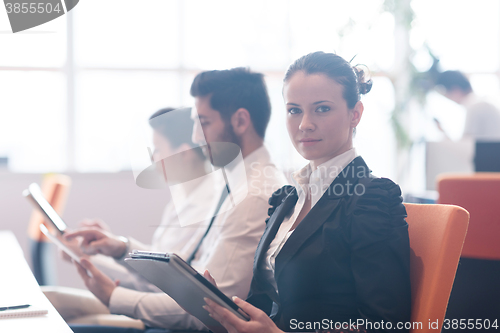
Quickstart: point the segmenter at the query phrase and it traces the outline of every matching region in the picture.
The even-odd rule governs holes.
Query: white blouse
[[[272,241],[266,254],[265,267],[263,267],[264,273],[269,281],[277,291],[277,285],[274,277],[275,267],[275,261],[277,256],[295,229],[291,230],[297,218],[305,203],[306,194],[311,195],[311,209],[320,199],[333,181],[350,162],[355,159],[357,155],[355,149],[351,149],[337,156],[318,166],[316,170],[312,171],[310,164],[298,171],[292,174],[292,184],[296,187],[298,195],[298,200],[295,207],[289,216],[285,217],[273,241]]]

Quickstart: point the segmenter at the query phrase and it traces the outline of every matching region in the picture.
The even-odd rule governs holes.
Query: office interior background
[[[364,97],[365,111],[355,139],[356,148],[376,175],[391,178],[401,185],[404,193],[423,193],[434,188],[429,177],[426,143],[444,141],[444,135],[435,126],[434,117],[440,121],[448,137],[453,141],[460,138],[465,123],[465,110],[433,90],[429,77],[433,70],[461,70],[469,76],[475,93],[500,104],[500,3],[496,0],[357,0],[347,1],[315,0],[311,1],[287,0],[264,1],[194,0],[82,0],[70,13],[26,32],[11,34],[6,11],[0,11],[0,205],[2,211],[0,229],[12,229],[22,246],[26,245],[26,230],[32,209],[20,193],[32,182],[40,182],[45,173],[62,173],[71,176],[73,181],[63,218],[73,228],[84,218],[100,218],[107,222],[117,234],[130,235],[144,242],[150,240],[168,198],[166,191],[141,189],[135,185],[131,166],[134,162],[128,151],[137,126],[147,128],[147,118],[159,108],[193,106],[194,100],[189,94],[189,87],[195,75],[200,71],[244,66],[265,74],[273,111],[266,137],[266,143],[277,165],[286,172],[302,167],[306,162],[293,150],[285,126],[285,111],[281,92],[284,73],[293,60],[313,51],[333,52],[369,68],[374,83],[372,91]],[[83,286],[73,267],[58,260],[56,277],[59,285]]]

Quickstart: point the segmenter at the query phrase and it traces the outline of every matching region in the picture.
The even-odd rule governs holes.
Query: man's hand
[[[87,259],[81,259],[81,263],[74,262],[79,274],[82,278],[88,290],[92,292],[102,303],[108,307],[112,293],[120,281],[114,281],[112,280],[98,269]]]
[[[81,239],[79,238],[74,238],[70,240],[66,240],[63,235],[56,235],[57,238],[65,245],[75,253],[78,257],[82,258],[82,257],[86,258],[88,257],[81,249]],[[60,249],[58,249],[59,254],[62,259],[69,262],[72,262],[72,258],[70,256]]]
[[[116,258],[120,258],[124,255],[127,248],[127,244],[116,236],[106,231],[92,228],[85,228],[70,232],[69,232],[64,235],[65,239],[69,241],[77,237],[82,237],[81,247],[84,253],[91,255],[98,254],[102,254]]]
[[[79,227],[82,228],[89,228],[100,229],[106,231],[111,232],[111,229],[108,224],[106,224],[103,220],[97,219],[85,219],[80,222],[79,223]]]

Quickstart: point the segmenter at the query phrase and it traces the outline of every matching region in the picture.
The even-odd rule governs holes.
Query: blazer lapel
[[[262,261],[266,258],[266,254],[270,244],[274,238],[281,224],[290,211],[296,204],[298,196],[295,188],[283,199],[282,203],[277,208],[268,221],[266,228],[256,250],[253,270],[254,274],[252,282],[252,288],[256,292],[264,293],[268,295],[270,299],[279,304],[278,296],[274,288],[263,274],[259,267],[262,267]]]
[[[342,197],[353,193],[354,187],[357,183],[360,177],[367,177],[370,171],[362,158],[358,156],[347,166],[343,170],[334,180],[321,198],[300,223],[285,244],[276,258],[276,264],[275,277],[277,281],[284,267],[295,254],[305,241],[310,237],[323,225],[326,220],[336,209]]]
[[[293,189],[283,200],[281,205],[279,205],[268,221],[266,228],[256,250],[254,261],[254,272],[261,264],[261,262],[265,256],[270,244],[274,238],[281,224],[290,211],[295,205],[298,199],[297,190]]]

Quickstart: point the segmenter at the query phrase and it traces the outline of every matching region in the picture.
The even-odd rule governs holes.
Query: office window
[[[75,59],[78,66],[86,67],[113,68],[177,68],[179,63],[179,15],[178,9],[179,1],[150,0],[142,2],[132,0],[109,0],[103,1],[89,0],[80,2],[74,11],[75,21]]]
[[[10,27],[7,16],[6,11],[0,11],[0,27],[1,31],[0,38],[1,43],[0,62],[0,67],[11,67],[15,66],[35,68],[56,68],[60,69],[64,66],[66,59],[66,51],[67,47],[66,40],[66,19],[64,16],[38,27],[33,28],[27,31],[14,34],[9,33]]]
[[[183,2],[184,21],[182,25],[184,47],[182,63],[185,67],[196,69],[223,69],[240,66],[249,66],[256,70],[264,71],[269,70],[282,70],[287,66],[288,56],[287,44],[288,40],[287,32],[288,28],[286,13],[288,2],[283,0],[275,1],[243,1],[221,0],[209,1],[197,0]]]
[[[425,42],[440,61],[439,65],[442,70],[460,70],[468,75],[474,92],[481,97],[485,97],[494,103],[499,103],[498,93],[500,86],[497,73],[500,62],[500,4],[497,0],[471,1],[461,1],[445,0],[437,2],[428,0],[413,0],[411,4],[416,14],[417,19],[411,32],[410,42],[414,48],[422,47]],[[433,126],[433,118],[438,119],[447,136],[454,140],[460,140],[465,123],[465,111],[463,107],[447,99],[436,92],[432,92],[428,97],[425,109],[428,118],[425,127],[421,128],[422,136],[431,141],[441,140],[444,135]]]
[[[30,72],[22,71],[6,71],[0,73],[0,90],[1,94],[0,103],[0,156],[9,156],[9,167],[13,170],[22,172],[57,171],[64,171],[66,167],[66,116],[65,112],[66,94],[63,74],[59,72],[39,71]]]
[[[127,143],[133,121],[142,121],[146,124],[150,115],[159,109],[169,105],[178,106],[180,91],[178,75],[170,72],[162,73],[135,71],[131,72],[113,71],[83,71],[78,75],[76,103],[76,152],[76,169],[81,172],[100,171],[118,171],[130,168],[130,164]]]
[[[315,0],[307,2],[296,0],[265,1],[197,0],[150,0],[139,3],[134,0],[81,1],[70,14],[20,34],[0,34],[0,85],[2,92],[0,103],[0,156],[9,156],[9,170],[23,172],[42,172],[74,170],[84,172],[112,172],[129,168],[127,138],[131,120],[147,122],[148,116],[161,107],[191,106],[194,102],[188,91],[194,76],[202,70],[247,66],[265,74],[274,112],[265,141],[279,166],[286,169],[295,169],[305,163],[292,146],[286,132],[284,107],[281,92],[284,72],[291,62],[309,52],[320,50],[337,53],[355,64],[365,64],[374,74],[374,89],[364,99],[366,110],[356,138],[356,146],[375,170],[384,170],[386,176],[395,177],[396,157],[390,122],[394,90],[388,77],[396,61],[395,20],[392,14],[383,12],[384,0],[367,0],[345,1]],[[462,69],[470,74],[474,85],[481,93],[490,94],[497,92],[498,80],[496,73],[500,57],[499,42],[499,3],[495,0],[485,0],[481,2],[413,0],[411,4],[417,16],[410,34],[411,45],[418,49],[426,41],[440,58],[444,69]],[[370,155],[381,145],[388,147],[383,159]],[[10,30],[5,16],[0,18],[0,29]],[[36,133],[36,140],[26,132]]]
[[[16,34],[4,33],[0,34],[1,51],[0,60],[0,157],[8,157],[10,170],[23,172],[54,171],[63,171],[67,168],[66,141],[66,96],[65,79],[63,67],[66,60],[66,38],[65,27],[67,22],[63,19],[49,22],[43,26],[35,28],[29,33],[22,33]],[[9,32],[10,28],[6,13],[2,12],[0,18],[0,30]]]
[[[499,44],[500,24],[500,2],[493,0],[470,1],[442,0],[438,2],[430,0],[413,0],[411,4],[417,16],[412,38],[416,46],[427,40],[429,46],[440,59],[444,69],[459,69],[466,72],[495,72],[498,68],[500,56]]]

